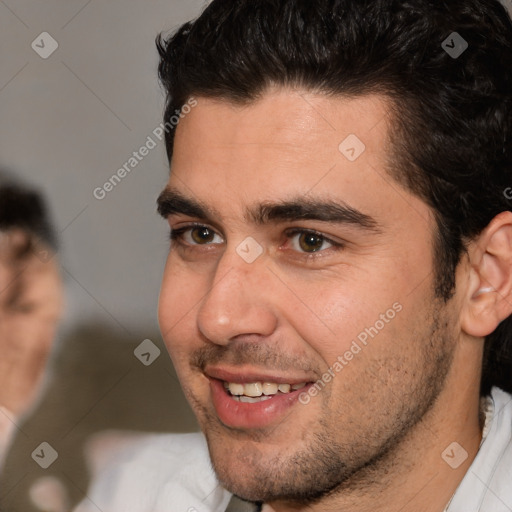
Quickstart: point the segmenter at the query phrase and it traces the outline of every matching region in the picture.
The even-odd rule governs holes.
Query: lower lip
[[[307,391],[311,384],[300,389],[284,394],[279,393],[270,399],[254,403],[249,403],[239,402],[233,399],[227,392],[222,381],[215,379],[209,379],[213,402],[214,407],[221,422],[228,427],[249,429],[254,428],[263,428],[276,423],[285,416],[286,412],[294,405],[298,402],[299,395],[303,392]]]

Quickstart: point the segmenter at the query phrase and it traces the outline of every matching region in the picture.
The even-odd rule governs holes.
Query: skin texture
[[[55,336],[55,332],[62,308],[62,289],[61,280],[55,258],[41,258],[35,254],[50,255],[50,250],[42,246],[21,257],[18,255],[29,242],[29,237],[23,231],[13,230],[0,237],[0,351],[2,355],[0,359],[0,404],[16,416],[20,416],[27,411],[34,401],[39,390],[39,385]]]
[[[223,486],[246,500],[267,502],[267,510],[442,511],[475,456],[481,437],[478,396],[483,340],[510,311],[510,280],[510,214],[499,219],[471,246],[458,268],[456,294],[447,304],[435,298],[432,243],[435,224],[428,206],[389,177],[388,105],[384,97],[330,98],[303,91],[272,89],[251,105],[238,106],[226,101],[198,98],[198,104],[177,129],[170,179],[166,189],[213,210],[207,219],[176,208],[167,217],[172,230],[183,230],[195,223],[205,227],[187,230],[171,243],[160,299],[159,320],[164,339],[185,392],[207,438],[212,462]],[[395,303],[401,310],[305,405],[296,402],[285,414],[262,426],[233,427],[221,422],[214,406],[208,373],[212,367],[248,374],[285,377],[292,382],[315,382],[345,354],[359,334],[376,323]],[[298,218],[255,223],[253,216],[263,204],[295,200],[343,203],[375,219],[374,229],[341,223]],[[367,148],[353,163],[337,148],[349,134],[356,134]],[[304,240],[294,229],[313,230],[342,246],[332,246],[320,239],[317,252],[304,252]],[[440,455],[455,440],[469,455],[457,469],[450,468]],[[250,236],[264,249],[254,263],[247,263],[236,250]],[[490,283],[502,293],[476,293]]]

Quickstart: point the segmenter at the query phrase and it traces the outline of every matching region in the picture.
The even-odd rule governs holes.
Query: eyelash
[[[217,233],[213,229],[209,227],[202,224],[194,224],[186,226],[176,229],[171,229],[170,234],[170,238],[171,242],[176,242],[185,247],[190,247],[191,245],[183,240],[185,233],[186,233],[196,228],[205,228],[210,230],[215,233]],[[202,244],[195,244],[192,246],[199,246]],[[203,244],[206,245],[213,245],[211,244]]]
[[[298,235],[313,235],[322,239],[322,241],[332,245],[329,248],[310,253],[296,251],[304,256],[311,258],[319,257],[320,254],[330,250],[340,250],[344,248],[345,244],[330,239],[320,232],[309,229],[293,228],[285,232],[288,241],[289,240]],[[203,245],[206,247],[217,244],[190,244],[183,239],[186,233],[196,228],[203,228],[210,229],[215,233],[216,231],[202,224],[194,224],[175,229],[170,231],[170,238],[171,242],[178,243],[182,248],[189,249]]]

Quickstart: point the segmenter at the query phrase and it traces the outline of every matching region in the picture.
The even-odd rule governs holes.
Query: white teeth
[[[235,383],[229,383],[228,386],[229,390],[231,394],[236,396],[243,395],[244,393],[244,386],[243,384]]]
[[[268,396],[254,397],[244,396],[240,396],[239,399],[240,402],[249,403],[255,403],[271,399],[272,398]]]
[[[278,385],[274,383],[263,383],[262,390],[264,395],[273,395],[277,394],[278,390]]]
[[[249,397],[260,397],[263,393],[262,388],[262,384],[258,382],[259,383],[252,383],[246,384],[242,387],[244,387],[244,392],[243,394]]]
[[[257,398],[261,397],[264,399],[270,398],[280,392],[286,394],[296,390],[301,389],[306,386],[306,383],[301,383],[292,385],[288,384],[280,384],[268,382],[260,383],[262,382],[248,383],[243,384],[241,383],[232,383],[224,382],[223,384],[226,390],[228,390],[232,397],[242,397]]]

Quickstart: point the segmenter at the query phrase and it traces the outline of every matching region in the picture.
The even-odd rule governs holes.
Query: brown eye
[[[207,226],[201,225],[192,225],[194,226],[182,227],[184,228],[171,229],[170,235],[171,243],[171,248],[175,242],[178,245],[190,247],[201,246],[219,245],[223,243],[223,238],[214,230]]]
[[[301,250],[308,253],[312,253],[320,251],[323,247],[326,242],[325,237],[310,232],[306,232],[299,235],[298,242],[299,246]]]
[[[216,233],[207,227],[201,226],[199,227],[191,228],[190,235],[193,242],[199,245],[212,243],[215,239]]]

